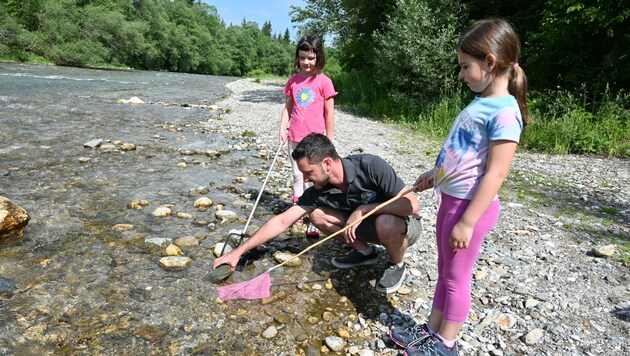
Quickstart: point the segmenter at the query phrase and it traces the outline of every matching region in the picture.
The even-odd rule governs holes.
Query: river
[[[142,355],[235,354],[281,355],[318,354],[326,337],[351,332],[353,344],[373,345],[383,326],[371,329],[363,318],[377,321],[393,308],[384,296],[375,296],[368,282],[378,277],[372,269],[341,272],[329,265],[330,257],[345,253],[332,243],[308,253],[302,266],[275,270],[271,301],[245,301],[223,302],[217,299],[217,286],[206,279],[214,260],[212,250],[216,242],[224,241],[231,229],[242,229],[276,150],[253,135],[226,133],[221,109],[211,105],[229,93],[224,86],[233,78],[158,72],[100,70],[20,64],[0,63],[0,194],[26,210],[31,219],[21,240],[0,247],[0,281],[10,281],[14,289],[0,297],[0,354]],[[251,222],[252,230],[286,207],[286,187],[291,171],[283,157]],[[298,252],[315,241],[283,235],[257,251],[249,265],[225,283],[246,280],[272,266],[271,255],[276,251]],[[194,236],[200,245],[182,249],[193,262],[187,267],[170,271],[158,265],[166,250],[159,243]],[[238,221],[217,221],[215,214],[221,208],[237,213]],[[197,209],[193,203],[202,196],[214,201],[210,209]],[[166,206],[173,212],[167,217],[153,216],[153,211]],[[132,201],[146,200],[142,209],[129,208]],[[121,103],[136,96],[145,104]]]
[[[0,63],[0,194],[26,209],[31,218],[22,241],[0,247],[0,276],[15,282],[16,288],[11,298],[0,300],[0,354],[84,353],[133,354],[163,353],[175,341],[165,336],[171,334],[177,339],[185,333],[181,328],[206,324],[209,329],[217,317],[209,318],[209,310],[215,308],[216,287],[202,280],[213,260],[204,246],[186,253],[196,259],[189,269],[181,271],[165,271],[156,263],[163,256],[145,242],[153,238],[210,237],[206,244],[211,246],[213,237],[224,235],[229,226],[212,229],[214,218],[211,211],[199,212],[192,203],[212,187],[229,186],[234,175],[242,171],[242,161],[252,153],[247,150],[229,150],[235,140],[215,133],[202,132],[194,125],[214,119],[221,112],[208,106],[228,93],[224,85],[233,78],[156,72],[77,69],[64,67]],[[192,214],[193,219],[153,216],[151,211],[166,204],[174,211]],[[229,207],[239,197],[225,190],[213,189],[212,199]],[[217,159],[195,153],[207,149],[230,151]],[[141,210],[127,208],[134,199],[145,199],[150,205]],[[116,103],[120,100],[136,96],[146,103],[138,105]],[[120,232],[112,228],[117,224],[130,224],[132,229]],[[102,147],[84,147],[90,140],[102,140]],[[201,300],[202,315],[191,316],[197,308],[195,300]],[[120,150],[124,143],[134,145],[136,150]]]

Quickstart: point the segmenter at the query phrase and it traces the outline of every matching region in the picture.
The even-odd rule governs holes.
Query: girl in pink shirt
[[[288,142],[289,158],[291,162],[293,173],[293,192],[292,201],[296,202],[303,192],[305,188],[303,176],[297,167],[296,163],[291,157],[291,153],[300,141],[310,133],[318,133],[325,134],[332,142],[334,129],[334,97],[337,93],[330,78],[321,72],[325,65],[325,58],[322,39],[318,36],[303,36],[298,42],[295,54],[295,60],[293,66],[294,70],[300,69],[299,73],[290,78],[283,91],[287,96],[285,108],[282,113],[279,138],[283,142]]]

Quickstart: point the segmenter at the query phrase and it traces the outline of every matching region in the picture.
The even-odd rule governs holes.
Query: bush
[[[384,88],[397,104],[408,106],[438,101],[441,96],[451,90],[457,78],[457,62],[454,50],[458,34],[459,20],[462,9],[460,3],[450,1],[398,0],[396,10],[388,17],[389,21],[386,31],[375,35],[378,55],[376,59],[375,77],[380,86]]]

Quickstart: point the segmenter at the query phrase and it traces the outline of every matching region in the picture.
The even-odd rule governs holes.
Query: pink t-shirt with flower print
[[[293,96],[294,102],[293,109],[290,116],[288,138],[294,142],[299,142],[306,136],[311,133],[320,133],[325,134],[326,130],[324,111],[324,105],[326,100],[337,95],[331,79],[324,74],[320,73],[311,77],[305,77],[299,73],[289,79],[283,91],[284,94]]]

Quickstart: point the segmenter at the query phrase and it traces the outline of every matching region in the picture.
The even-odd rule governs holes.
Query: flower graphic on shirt
[[[297,104],[304,107],[310,105],[314,100],[314,94],[312,90],[308,87],[304,87],[302,88],[301,88],[297,91],[295,100]]]

